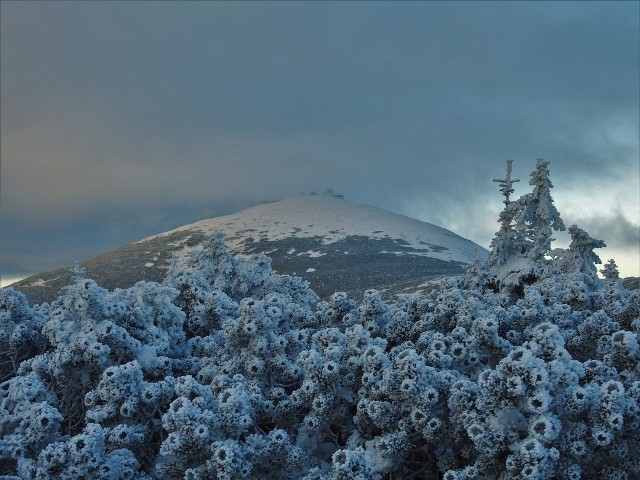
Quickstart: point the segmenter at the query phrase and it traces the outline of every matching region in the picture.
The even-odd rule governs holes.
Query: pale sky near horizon
[[[555,204],[567,226],[576,224],[609,246],[596,251],[604,261],[614,257],[623,276],[640,276],[640,2],[36,2],[3,0],[0,4],[0,277],[4,282],[82,260],[115,247],[204,218],[231,213],[258,202],[332,188],[353,202],[370,204],[445,227],[487,248],[495,230],[502,199],[493,178],[504,176],[506,159],[514,159],[515,197],[530,191],[528,181],[537,157],[549,159]],[[565,233],[558,235],[557,247],[569,244]]]

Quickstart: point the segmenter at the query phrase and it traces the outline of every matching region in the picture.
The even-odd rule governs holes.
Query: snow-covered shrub
[[[20,458],[18,462],[18,473],[21,478],[49,479],[53,478],[62,479],[94,478],[103,480],[130,479],[143,479],[148,478],[145,474],[139,471],[137,458],[127,449],[108,449],[108,433],[98,424],[89,423],[78,434],[59,442],[50,443],[39,454],[36,459]]]
[[[236,302],[243,298],[263,299],[267,294],[278,293],[287,295],[293,303],[304,305],[317,301],[318,297],[310,288],[307,282],[298,277],[275,274],[271,268],[271,259],[263,254],[254,255],[245,261],[232,255],[225,246],[223,233],[217,232],[204,243],[202,250],[189,257],[184,265],[174,263],[168,274],[166,283],[180,292],[177,303],[185,312],[189,320],[193,314],[203,322],[202,316],[210,315],[215,319],[218,312],[216,306],[224,310],[226,302],[223,298],[215,301],[206,295],[211,292],[216,293],[222,292],[228,297]]]
[[[0,289],[0,382],[5,380],[15,375],[21,362],[40,353],[44,347],[45,339],[41,332],[42,326],[45,320],[47,312],[47,306],[34,308],[30,307],[24,294],[11,288]]]
[[[2,384],[0,455],[8,470],[19,467],[22,476],[35,471],[41,450],[50,442],[63,442],[79,434],[90,424],[100,427],[105,436],[105,447],[109,453],[127,446],[128,455],[134,455],[135,465],[148,463],[149,445],[157,444],[152,456],[156,455],[162,435],[161,412],[169,403],[166,394],[154,392],[155,404],[143,395],[154,385],[163,385],[174,372],[182,372],[190,362],[183,327],[184,313],[172,303],[178,292],[160,285],[141,282],[126,291],[120,290],[110,293],[84,277],[81,269],[74,269],[75,280],[58,299],[50,305],[33,310],[31,320],[15,316],[23,325],[37,325],[30,350],[39,353],[23,361],[13,376]],[[3,297],[10,296],[16,306],[16,295],[10,290],[2,290]],[[42,422],[39,434],[33,435],[35,422]],[[36,465],[35,470],[25,465]]]

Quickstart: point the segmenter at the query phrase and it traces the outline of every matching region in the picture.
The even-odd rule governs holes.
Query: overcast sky
[[[354,202],[370,204],[443,226],[486,247],[497,229],[501,198],[493,178],[504,176],[506,159],[515,159],[516,196],[531,191],[527,180],[538,156],[549,160],[555,203],[567,226],[575,223],[609,246],[597,252],[604,259],[615,258],[623,275],[640,275],[639,2],[450,2],[194,2],[1,2],[1,125],[0,274],[4,281],[68,264],[147,236],[204,218],[230,213],[259,202],[332,187]],[[566,237],[560,236],[556,246],[567,246]]]

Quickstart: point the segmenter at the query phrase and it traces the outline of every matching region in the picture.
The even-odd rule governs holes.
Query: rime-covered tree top
[[[605,265],[601,271],[605,279],[611,280],[615,280],[619,279],[619,272],[618,268],[614,259],[610,259]]]
[[[604,241],[592,238],[587,232],[579,228],[573,224],[568,231],[571,238],[571,242],[568,249],[562,257],[557,262],[561,264],[556,270],[567,272],[581,272],[596,276],[597,272],[596,264],[600,264],[601,260],[593,250],[597,248],[607,247]]]
[[[549,177],[548,161],[537,159],[536,168],[532,173],[529,184],[534,187],[532,192],[519,198],[519,210],[516,214],[516,221],[519,229],[523,230],[527,243],[527,256],[535,262],[541,262],[550,250],[553,230],[566,230],[559,213],[554,205],[550,190],[553,186]]]
[[[493,179],[493,182],[499,182],[500,190],[505,198],[504,202],[506,207],[511,203],[509,198],[510,194],[514,192],[513,183],[519,182],[519,179],[512,179],[511,177],[513,160],[507,160],[507,171],[506,175],[504,179]]]

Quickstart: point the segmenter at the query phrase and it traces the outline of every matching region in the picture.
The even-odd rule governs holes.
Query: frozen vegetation
[[[164,283],[141,282],[130,288],[106,291],[75,268],[74,281],[57,300],[30,307],[24,295],[10,288],[0,291],[0,476],[30,479],[235,479],[239,478],[342,479],[632,479],[640,477],[640,401],[639,292],[623,288],[614,261],[607,263],[598,279],[594,249],[604,245],[576,226],[568,227],[573,241],[567,250],[551,250],[552,230],[565,228],[552,201],[546,161],[539,160],[530,182],[534,190],[513,202],[510,175],[499,181],[506,203],[487,264],[476,264],[463,276],[439,282],[430,293],[384,302],[378,292],[370,289],[359,302],[339,292],[322,302],[302,279],[273,273],[268,256],[258,255],[244,260],[229,254],[221,234],[214,234],[202,250],[172,267]]]

